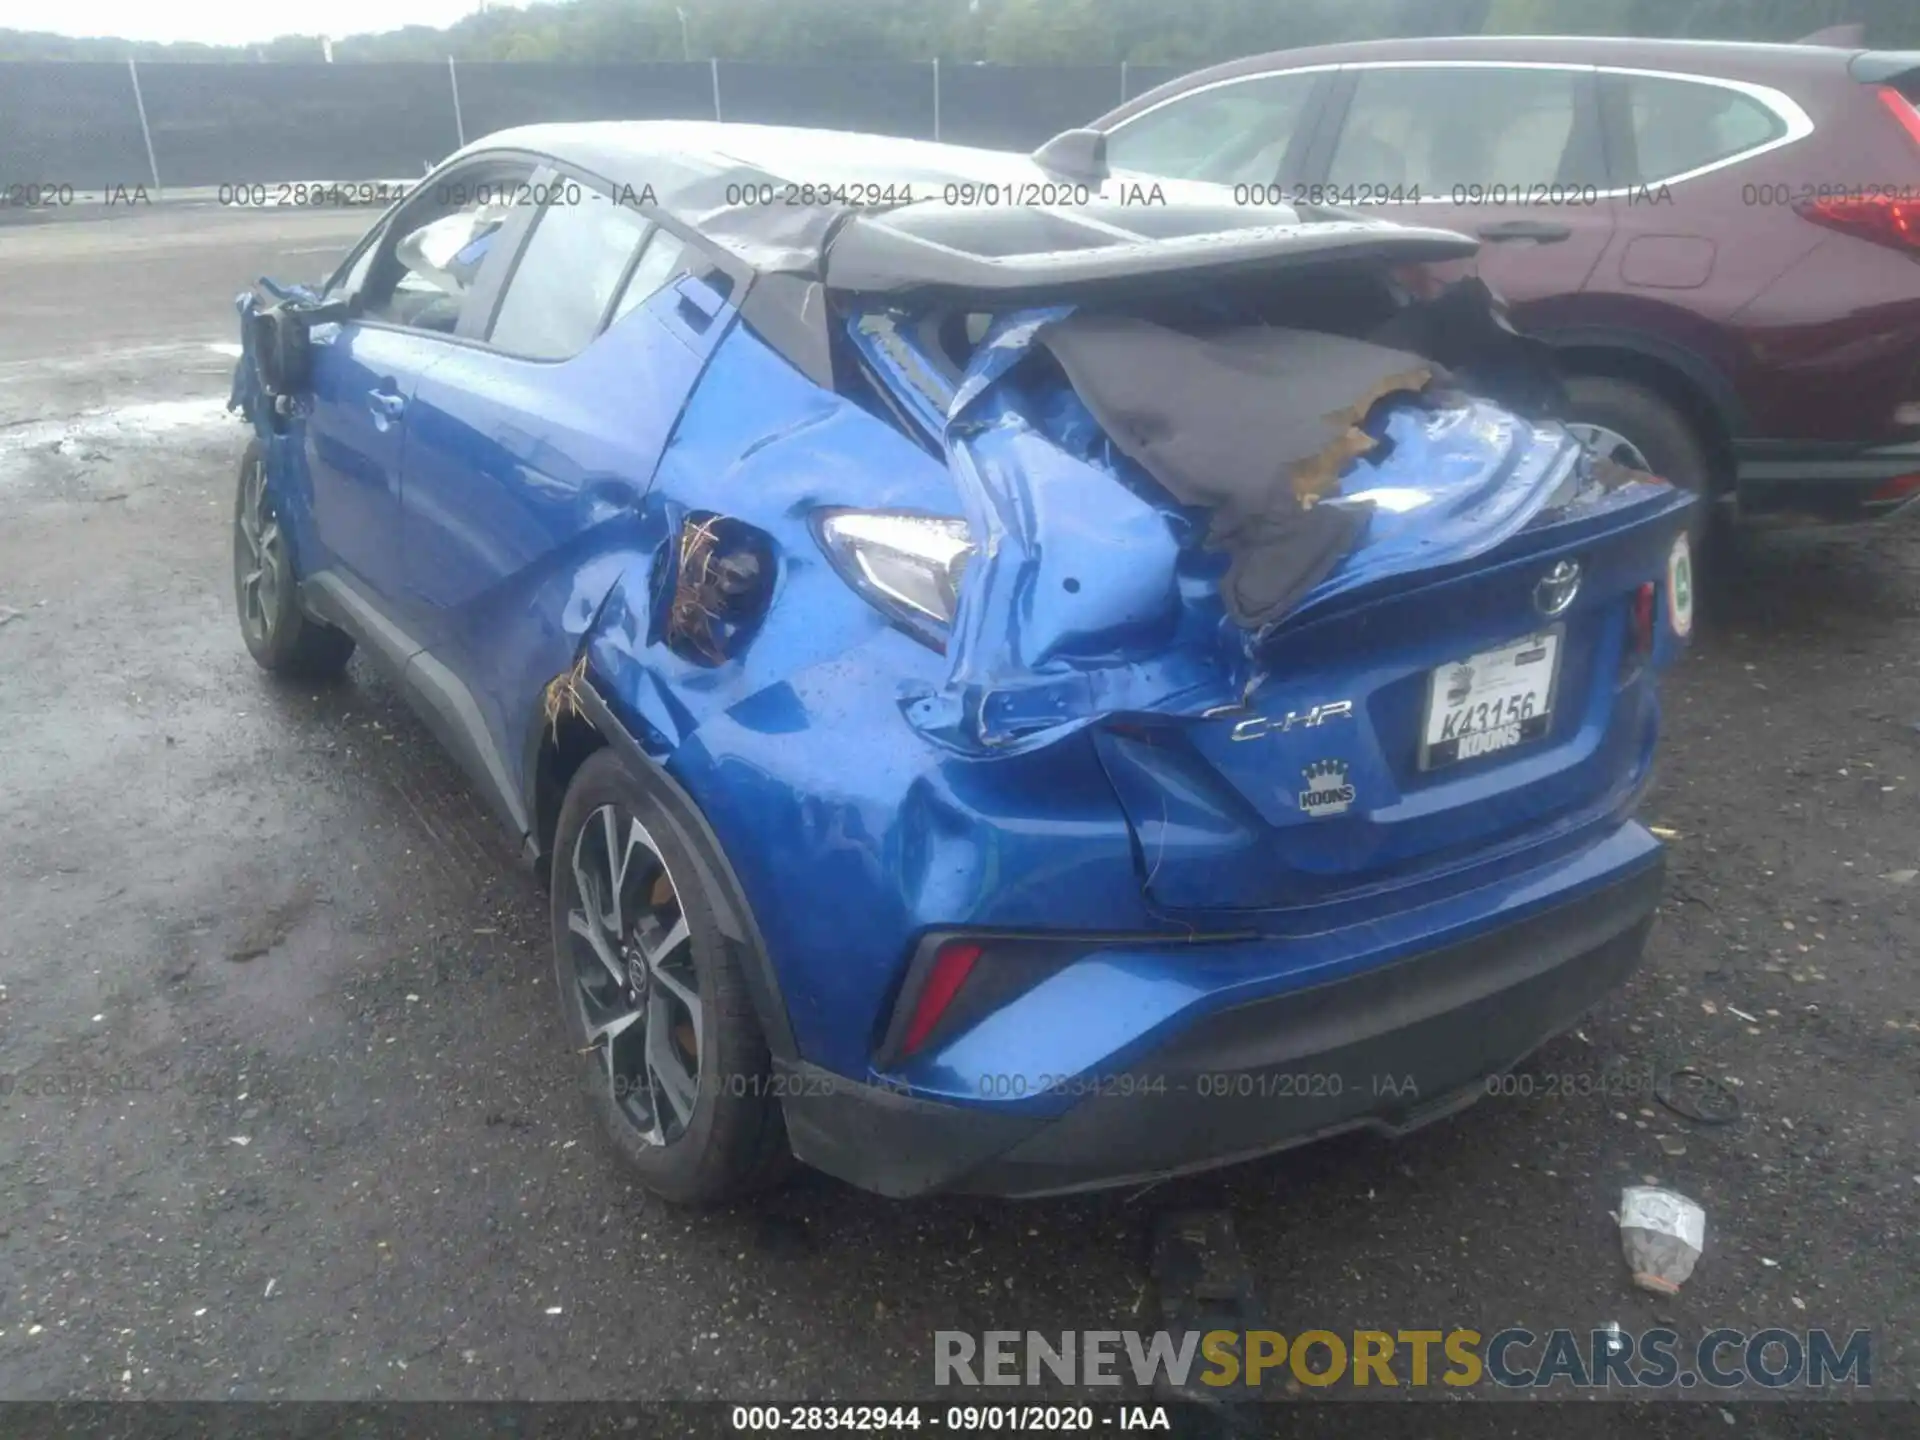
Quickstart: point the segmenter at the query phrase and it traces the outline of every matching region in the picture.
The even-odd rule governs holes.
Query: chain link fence
[[[819,127],[1023,150],[1178,75],[1177,66],[1022,67],[975,64],[785,65],[720,61],[638,64],[471,62],[441,64],[0,62],[0,192],[28,187],[196,187],[306,181],[349,181],[414,178],[460,144],[518,124],[592,119],[711,119]]]

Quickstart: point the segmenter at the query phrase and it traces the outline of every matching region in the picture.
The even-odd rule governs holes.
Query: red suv
[[[1578,423],[1598,449],[1756,513],[1842,520],[1885,515],[1920,497],[1920,54],[1784,45],[1575,37],[1481,37],[1359,43],[1277,53],[1217,66],[1159,87],[1097,120],[1112,168],[1234,185],[1241,202],[1358,206],[1483,237],[1478,271],[1509,300],[1515,322],[1556,347]]]

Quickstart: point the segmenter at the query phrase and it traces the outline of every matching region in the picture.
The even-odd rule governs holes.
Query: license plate
[[[1547,734],[1556,688],[1561,634],[1557,628],[1435,668],[1431,673],[1420,757],[1421,769],[1432,770],[1470,759],[1500,753]]]

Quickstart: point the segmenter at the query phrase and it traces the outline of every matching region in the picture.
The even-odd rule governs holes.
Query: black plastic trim
[[[767,274],[753,281],[740,305],[740,318],[754,333],[816,385],[829,390],[836,388],[826,291],[818,281],[788,274]]]
[[[581,712],[661,804],[677,838],[698,869],[706,894],[711,898],[723,933],[740,946],[746,957],[745,978],[767,1045],[776,1063],[798,1064],[798,1051],[784,1000],[765,942],[739,880],[714,833],[690,796],[643,747],[608,705],[590,678],[576,686]]]
[[[410,697],[510,830],[515,841],[523,841],[531,829],[527,807],[469,687],[440,659],[423,649],[410,658],[405,678]]]
[[[407,662],[422,648],[418,641],[396,624],[349,579],[333,570],[321,570],[302,579],[301,596],[303,607],[319,619],[351,634],[397,683],[403,683]]]

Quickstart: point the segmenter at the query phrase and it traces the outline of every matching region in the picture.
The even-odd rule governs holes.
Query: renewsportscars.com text
[[[1467,1387],[1489,1384],[1509,1388],[1733,1389],[1750,1383],[1769,1388],[1871,1385],[1871,1333],[1863,1328],[1838,1339],[1825,1330],[1712,1328],[1690,1344],[1667,1327],[1643,1331],[1555,1329],[1540,1333],[1516,1327],[1485,1334],[1473,1329],[1307,1330],[1291,1336],[1272,1330],[1034,1332],[935,1332],[935,1384],[943,1386],[1106,1385],[1166,1383],[1181,1389],[1192,1383],[1217,1388],[1296,1384],[1313,1387]]]

